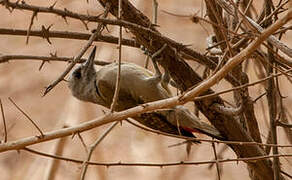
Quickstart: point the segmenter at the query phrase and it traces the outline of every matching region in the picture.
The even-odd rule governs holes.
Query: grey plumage
[[[94,48],[88,60],[74,70],[69,79],[69,87],[74,97],[75,97],[83,101],[91,102],[109,108],[111,104],[114,92],[116,79],[117,75],[118,65],[115,63],[101,67],[97,72],[94,67],[94,60],[96,48]],[[150,71],[132,63],[123,63],[121,66],[121,71],[120,90],[117,103],[115,107],[115,111],[121,111],[145,103],[159,100],[171,97],[171,94],[168,88],[163,84],[161,76],[154,74]],[[177,135],[182,135],[190,137],[194,137],[192,132],[201,132],[216,138],[222,139],[222,137],[218,131],[212,126],[202,121],[187,109],[182,106],[178,106],[168,109],[158,110],[154,112],[142,114],[133,118],[142,124],[150,128],[164,132]]]

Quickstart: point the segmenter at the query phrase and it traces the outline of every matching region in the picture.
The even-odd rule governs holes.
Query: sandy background
[[[92,104],[80,102],[72,97],[67,86],[66,82],[62,82],[46,96],[42,97],[43,89],[61,74],[66,67],[68,63],[58,62],[46,63],[40,72],[38,69],[42,61],[20,60],[0,64],[0,96],[4,105],[7,124],[9,128],[8,139],[9,141],[39,134],[36,130],[20,112],[6,99],[10,97],[46,132],[57,129],[65,122],[71,126],[94,118],[102,115],[101,107]],[[102,162],[147,162],[151,163],[178,162],[185,160],[196,161],[213,160],[214,156],[210,144],[206,143],[193,147],[188,157],[184,145],[168,148],[169,146],[183,141],[146,132],[125,122],[116,127],[97,148],[92,158],[93,161]],[[88,179],[173,179],[216,179],[216,168],[208,169],[208,165],[197,165],[199,166],[151,167],[107,167],[90,166],[87,175]],[[52,45],[48,44],[46,40],[36,37],[30,37],[29,45],[25,45],[25,36],[14,36],[0,35],[0,54],[48,55],[57,52],[57,56],[76,56],[87,41],[56,39],[51,38]],[[43,179],[49,163],[49,159],[21,151],[10,151],[0,154],[0,179],[6,180],[19,179],[26,180]],[[205,39],[212,32],[209,26],[203,23],[205,29],[199,24],[193,24],[189,19],[170,16],[159,11],[158,16],[159,31],[166,36],[184,44],[190,44],[192,48],[203,53],[206,46]],[[68,25],[60,16],[39,13],[31,29],[40,30],[42,25],[47,26],[53,24],[52,30],[75,31],[88,33],[80,21],[68,18]],[[0,5],[0,28],[28,29],[32,12],[15,10],[11,13]],[[182,1],[168,0],[160,0],[159,8],[168,11],[186,15],[190,15],[198,11],[202,5],[202,1],[186,0]],[[85,14],[100,14],[103,10],[97,2],[90,0],[88,5],[85,1],[75,1],[63,0],[57,2],[56,7],[61,9],[66,7],[68,10]],[[223,163],[223,180],[248,179],[248,173],[243,162]],[[67,137],[63,156],[82,160],[87,156],[78,138]],[[82,165],[61,161],[55,179],[79,179]],[[118,52],[115,45],[96,42],[98,48],[97,59],[111,62],[117,60]],[[141,50],[127,47],[123,47],[122,60],[144,65],[145,56]],[[88,146],[105,131],[109,125],[106,125],[81,134]],[[134,0],[133,4],[151,19],[152,8],[151,1]],[[265,112],[261,108],[261,101],[255,104],[264,140],[267,134],[266,126],[267,124],[264,120]],[[49,153],[53,150],[56,140],[35,145],[29,147],[34,149]],[[289,97],[284,100],[287,106],[291,105],[290,85],[286,83],[281,92]],[[285,171],[291,174],[292,160],[287,158],[281,160]],[[251,96],[255,99],[263,90],[257,86],[250,88]],[[49,7],[54,1],[35,1],[26,1],[32,4]],[[281,144],[288,144],[286,137],[280,128],[279,133],[279,140]],[[236,158],[235,154],[229,149],[223,153],[223,158]],[[104,31],[104,34],[117,35],[118,29],[109,25],[110,32]],[[220,83],[213,87],[214,90],[231,87],[224,83]],[[284,42],[291,46],[291,33],[284,36]],[[250,82],[257,80],[251,67],[250,68]],[[292,153],[291,149],[280,149],[280,153]],[[223,96],[232,103],[231,93]],[[218,152],[222,149],[224,145],[216,145]],[[0,133],[3,134],[3,125],[1,120],[0,127]],[[96,24],[89,24],[90,29],[94,28]],[[124,37],[131,37],[131,34],[124,33]],[[193,67],[198,68],[197,64],[190,62]],[[197,135],[201,138],[209,138],[203,135]],[[283,77],[279,83],[286,82]],[[198,72],[204,69],[199,67]]]

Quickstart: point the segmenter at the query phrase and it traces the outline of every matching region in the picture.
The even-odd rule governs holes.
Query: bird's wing
[[[136,120],[140,123],[149,128],[165,132],[170,134],[181,135],[189,137],[196,137],[189,131],[187,131],[182,128],[179,128],[168,121],[169,117],[164,114],[165,113],[156,112],[152,112],[150,113],[145,113],[134,117],[132,118]],[[116,110],[119,111],[127,109],[144,103],[142,99],[136,98],[138,97],[134,98],[133,97],[130,92],[120,89],[119,93],[119,97],[118,101],[116,105]],[[109,108],[112,102],[113,95],[114,93],[114,85],[109,82],[105,80],[99,80],[97,83],[97,93],[105,102],[107,107]]]
[[[113,97],[115,89],[115,85],[110,82],[106,80],[99,80],[96,84],[97,93],[103,100],[108,108],[109,108],[112,102]],[[133,107],[138,106],[136,105],[141,104],[145,103],[142,101],[142,99],[137,98],[133,98],[133,96],[129,93],[131,92],[125,91],[125,90],[121,88],[119,92],[118,100],[116,106],[116,110],[119,111],[127,109]]]
[[[186,108],[182,106],[177,106],[172,109],[168,109],[156,111],[165,116],[167,116],[167,120],[173,125],[184,129],[188,131],[195,132],[199,132],[210,136],[219,139],[224,139],[224,138],[216,128],[209,124],[202,121],[196,116],[193,114]]]

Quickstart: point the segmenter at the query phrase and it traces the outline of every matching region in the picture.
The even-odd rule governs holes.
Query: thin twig
[[[158,10],[158,4],[157,0],[152,0],[152,23],[156,25],[157,23],[158,15],[157,17],[158,12],[157,14]]]
[[[216,168],[217,172],[218,180],[221,180],[221,178],[219,164],[217,161],[218,160],[216,150],[215,144],[213,141],[212,146],[212,147],[215,159],[216,163],[214,164],[216,164]]]
[[[28,44],[30,35],[30,33],[34,20],[37,16],[37,11],[34,11],[32,15],[29,27],[27,31],[26,40],[26,44]]]
[[[57,159],[50,159],[50,161],[48,163],[46,168],[45,169],[44,176],[44,180],[52,180],[56,178],[57,172],[57,171],[60,167],[60,161]],[[55,155],[60,156],[63,154],[65,147],[66,141],[69,139],[67,138],[61,138],[57,140],[53,146],[51,152],[52,153]]]
[[[76,32],[70,31],[51,31],[51,30],[45,33],[48,38],[57,38],[66,39],[89,40],[91,36],[91,34],[87,33]],[[0,34],[6,35],[21,36],[26,36],[27,30],[19,29],[0,28]],[[98,35],[94,41],[105,42],[109,43],[118,44],[118,38],[110,35],[100,35],[102,34]],[[128,46],[133,47],[140,48],[140,44],[138,44],[136,40],[130,39],[122,39],[122,44]],[[30,36],[40,37],[44,38],[44,34],[43,30],[30,30]]]
[[[114,122],[100,137],[90,146],[88,154],[86,160],[83,161],[83,166],[81,174],[81,178],[79,179],[84,180],[85,178],[85,177],[88,167],[89,164],[88,163],[90,160],[93,152],[98,145],[99,144],[100,144],[103,139],[108,135],[119,122],[117,121],[118,122]]]
[[[285,123],[280,121],[278,121],[277,120],[276,125],[279,126],[286,128],[292,128],[292,124]]]
[[[12,60],[14,61],[19,60],[37,60],[49,62],[50,61],[55,61],[68,62],[70,63],[75,58],[71,57],[65,57],[49,56],[45,56],[27,55],[0,55],[0,63],[3,63],[8,62]],[[111,63],[112,62],[108,62],[99,60],[95,60],[94,62],[96,65],[100,65],[103,66]],[[83,63],[88,59],[83,58],[81,58],[79,63]]]
[[[277,100],[278,102],[277,95],[277,85],[275,82],[274,78],[272,78],[267,81],[267,87],[266,89],[267,95],[266,97],[268,102],[269,116],[269,122],[270,126],[271,138],[273,144],[277,144],[278,142],[278,138],[276,122],[276,118],[278,113],[277,110]],[[267,58],[263,58],[270,64],[266,67],[266,71],[268,75],[272,74],[274,72],[273,69],[274,65],[275,67],[275,62],[274,53],[270,50],[274,48],[274,46],[269,40],[268,45],[269,49],[268,50],[268,54]],[[279,158],[274,156],[273,161],[273,172],[274,180],[280,180],[280,165]],[[272,7],[270,3],[274,3],[272,1],[268,2],[269,1],[265,1],[265,5],[266,15],[270,15]],[[278,148],[276,147],[272,147],[272,153],[275,154],[279,154]],[[271,26],[274,22],[270,19],[266,24],[267,26]]]
[[[90,165],[101,166],[109,167],[112,166],[122,166],[120,167],[127,166],[133,166],[140,167],[138,166],[147,167],[159,167],[157,168],[173,166],[190,165],[199,165],[216,163],[216,162],[220,163],[231,162],[235,162],[244,161],[244,162],[260,160],[276,157],[292,157],[292,154],[280,154],[278,155],[271,155],[252,157],[244,158],[224,159],[213,160],[205,161],[182,161],[178,162],[162,163],[124,163],[122,162],[110,163],[90,162],[92,161],[86,162],[86,163]],[[58,156],[45,153],[28,148],[23,148],[21,150],[35,154],[46,157],[67,161],[80,164],[85,163],[81,160],[75,159]]]
[[[204,22],[214,26],[223,30],[227,32],[236,36],[238,35],[237,33],[231,30],[226,28],[220,24],[217,24],[204,18],[200,17],[195,14],[196,15],[182,15],[173,13],[165,10],[161,10],[162,12],[173,16],[182,17],[186,17],[194,19],[197,19]]]
[[[274,45],[274,46],[280,50],[285,54],[290,57],[292,57],[292,49],[291,49],[286,45],[277,39],[275,36],[271,35],[268,38],[267,36],[267,41]],[[260,25],[250,18],[246,16],[239,10],[238,11],[238,12],[242,17],[244,21],[243,21],[246,25],[246,26],[250,27],[253,31],[260,32],[260,33],[264,31],[264,30]],[[234,16],[234,13],[233,6],[228,6],[226,2],[222,0],[218,0],[218,4],[223,6],[224,3],[226,6],[225,10],[231,15]],[[288,14],[291,13],[288,9],[287,15]],[[232,2],[234,1],[229,1]],[[288,16],[290,16],[289,14]]]
[[[280,172],[285,175],[291,179],[292,179],[292,175],[291,175],[287,173],[282,170]]]
[[[115,89],[112,101],[110,108],[110,112],[112,113],[115,109],[115,107],[119,97],[119,93],[121,86],[120,82],[121,80],[121,72],[122,50],[122,42],[121,44],[122,38],[122,26],[119,26],[119,36],[118,47],[119,51],[118,60],[118,69],[116,77],[115,88]],[[123,1],[119,0],[118,15],[118,19],[121,20],[122,6],[122,2]]]
[[[266,95],[266,92],[263,93],[253,100],[253,103],[255,103],[264,96]]]
[[[81,142],[82,146],[83,146],[86,153],[88,153],[88,150],[83,138],[82,137],[78,131],[77,135]]]
[[[4,132],[4,143],[8,142],[7,141],[7,129],[5,117],[3,105],[1,99],[0,100],[0,104],[2,117]]]
[[[13,105],[28,119],[36,128],[40,133],[40,138],[43,138],[44,136],[43,132],[41,130],[38,126],[32,119],[33,118],[30,118],[28,114],[27,114],[13,101],[11,97],[8,98]]]
[[[281,5],[280,5],[272,12],[269,14],[267,14],[269,15],[265,17],[259,24],[261,25],[265,23],[265,21],[269,20],[272,16],[276,14],[281,8],[289,2],[289,0],[284,1]]]

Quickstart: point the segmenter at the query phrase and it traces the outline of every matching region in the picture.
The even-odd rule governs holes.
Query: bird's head
[[[96,72],[94,66],[94,60],[96,51],[96,47],[94,47],[87,61],[77,67],[71,74],[69,79],[68,86],[75,97],[81,100],[88,101],[88,99],[91,93],[92,89],[93,87],[94,89],[94,84],[96,76]]]

